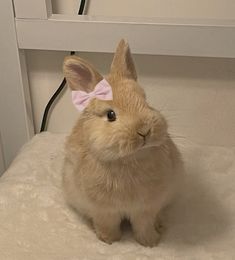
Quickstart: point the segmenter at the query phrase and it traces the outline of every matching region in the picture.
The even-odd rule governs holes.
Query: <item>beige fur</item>
[[[157,111],[149,106],[146,101],[143,89],[138,85],[136,72],[128,45],[123,39],[119,44],[111,66],[111,72],[106,78],[112,87],[113,95],[113,101],[92,100],[83,112],[73,130],[66,143],[66,155],[64,167],[64,189],[68,203],[87,217],[92,220],[97,236],[108,244],[121,238],[120,223],[125,218],[130,220],[136,240],[144,246],[154,246],[158,243],[160,235],[156,228],[156,220],[161,210],[170,200],[174,195],[177,185],[180,180],[180,174],[182,170],[182,164],[179,152],[167,133],[167,123],[163,116]],[[95,85],[103,78],[88,62],[74,56],[65,58],[64,67],[64,73],[69,85],[72,89],[92,91]],[[107,120],[106,113],[108,109],[114,109],[118,119],[112,123]],[[141,135],[146,135],[144,139]]]

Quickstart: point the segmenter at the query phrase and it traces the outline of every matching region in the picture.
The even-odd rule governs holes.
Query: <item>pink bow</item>
[[[96,85],[93,91],[88,93],[84,91],[72,91],[72,101],[76,108],[80,111],[85,110],[83,109],[87,106],[91,99],[96,98],[102,100],[113,100],[112,89],[108,82],[104,79],[103,79]]]

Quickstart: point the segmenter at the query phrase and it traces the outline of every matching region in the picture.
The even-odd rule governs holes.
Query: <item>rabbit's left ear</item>
[[[135,67],[130,50],[128,43],[126,42],[122,39],[119,44],[117,48],[112,62],[111,69],[110,73],[116,76],[130,79],[137,80],[137,75]]]
[[[94,88],[98,82],[100,82],[103,78],[102,76],[91,64],[84,60],[76,56],[69,56],[64,59],[63,69],[64,75],[69,86],[72,90],[81,90],[87,92],[92,92]]]

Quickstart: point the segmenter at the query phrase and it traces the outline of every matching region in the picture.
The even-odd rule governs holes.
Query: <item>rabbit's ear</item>
[[[122,39],[119,44],[117,48],[112,62],[111,69],[111,74],[121,77],[137,80],[137,76],[134,63],[132,57],[128,43],[126,42]]]
[[[103,78],[93,67],[93,66],[84,60],[76,56],[69,56],[64,59],[63,69],[64,75],[69,86],[72,90],[82,90],[88,92],[92,91],[97,83],[103,79]]]

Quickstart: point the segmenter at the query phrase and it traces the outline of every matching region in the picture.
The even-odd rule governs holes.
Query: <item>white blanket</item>
[[[183,260],[217,259],[229,260],[235,259],[235,148],[215,147],[208,147],[192,144],[184,145],[183,150],[187,173],[187,182],[179,200],[168,210],[166,219],[167,229],[158,247],[152,248],[145,248],[135,242],[130,232],[126,232],[121,241],[108,245],[98,240],[90,226],[66,205],[63,198],[61,187],[61,168],[63,157],[63,149],[64,135],[45,133],[36,136],[24,147],[11,166],[0,180],[0,260],[32,260],[36,259],[45,260],[76,260],[105,259],[116,260],[120,259],[135,260],[157,259],[164,260],[178,259]]]

